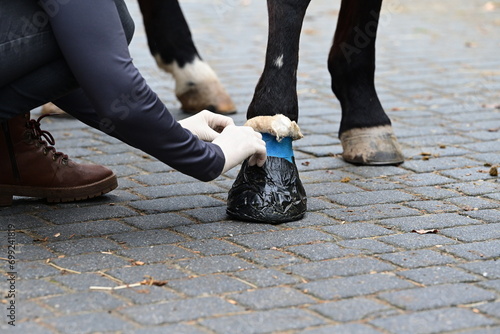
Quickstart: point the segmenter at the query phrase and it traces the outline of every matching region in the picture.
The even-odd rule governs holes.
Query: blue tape
[[[287,137],[283,138],[278,142],[275,136],[267,133],[262,133],[262,138],[266,143],[267,156],[284,158],[293,164],[292,157],[294,156],[293,152],[292,141],[292,137]]]

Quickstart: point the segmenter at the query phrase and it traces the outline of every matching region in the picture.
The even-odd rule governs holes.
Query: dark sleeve
[[[140,149],[181,172],[203,181],[211,180],[219,176],[224,166],[225,159],[220,147],[200,140],[176,121],[155,93],[150,88],[132,62],[128,49],[127,41],[120,20],[117,9],[113,0],[75,0],[60,4],[57,12],[48,6],[55,2],[48,0],[40,0],[41,6],[47,11],[54,34],[65,59],[100,121],[114,136],[135,147]],[[74,115],[78,113],[78,109],[75,105],[75,110],[68,111]]]

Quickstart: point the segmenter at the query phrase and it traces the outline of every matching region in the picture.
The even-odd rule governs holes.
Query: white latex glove
[[[203,110],[196,114],[180,121],[179,122],[183,128],[187,129],[190,131],[200,139],[204,141],[212,142],[220,133],[223,129],[229,125],[234,125],[234,121],[229,117],[213,113],[207,110]]]
[[[221,147],[225,157],[225,163],[223,173],[234,167],[247,158],[249,158],[249,165],[251,166],[255,165],[262,167],[266,160],[267,156],[265,143],[262,139],[262,135],[251,128],[247,126],[240,126],[228,125],[214,141],[213,143]]]

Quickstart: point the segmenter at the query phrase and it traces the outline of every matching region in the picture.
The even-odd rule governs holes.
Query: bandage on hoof
[[[273,224],[278,224],[301,219],[304,215],[307,209],[307,200],[304,188],[300,180],[297,168],[294,162],[291,162],[284,158],[268,156],[266,162],[263,167],[249,166],[247,161],[244,162],[240,171],[229,193],[226,213],[233,218],[240,220],[259,222]]]
[[[341,134],[340,138],[343,148],[343,152],[342,156],[345,161],[355,164],[370,165],[396,165],[404,162],[404,157],[402,153],[398,142],[390,125],[370,128],[361,128],[348,130]]]
[[[245,125],[252,127],[255,131],[262,132],[262,138],[266,142],[267,160],[263,167],[249,166],[248,161],[244,162],[233,186],[229,192],[227,212],[231,217],[242,220],[276,224],[297,220],[303,217],[307,208],[307,200],[305,191],[300,179],[293,155],[292,141],[303,137],[297,124],[284,115],[275,115],[273,116],[259,116],[248,120]]]

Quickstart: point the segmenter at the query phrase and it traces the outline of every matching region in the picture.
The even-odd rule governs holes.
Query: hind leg
[[[377,95],[374,84],[375,64],[375,43],[382,0],[365,1],[359,0],[343,0],[341,6],[338,22],[333,44],[328,59],[328,67],[332,80],[332,90],[341,103],[342,117],[339,133],[343,148],[343,158],[350,163],[372,165],[397,164],[402,163],[404,159],[392,129],[391,122],[384,110]]]
[[[202,59],[197,50],[193,41],[189,27],[177,0],[138,0],[141,10],[150,50],[160,68],[173,75],[176,83],[175,92],[178,99],[181,103],[181,107],[185,112],[194,113],[206,109],[216,112],[226,114],[236,113],[235,105],[222,85],[213,69]]]

